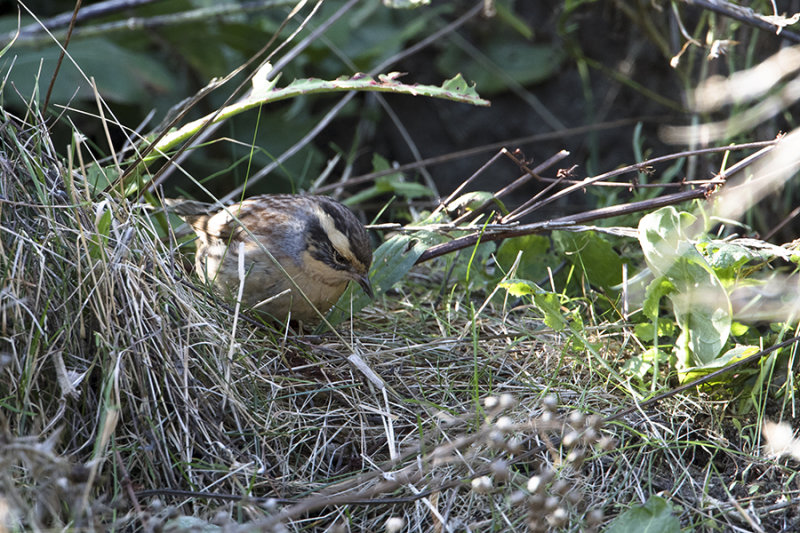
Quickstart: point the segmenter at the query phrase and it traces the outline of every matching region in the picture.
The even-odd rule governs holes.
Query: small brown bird
[[[347,207],[326,196],[278,194],[253,197],[225,208],[188,200],[166,200],[167,208],[187,222],[198,236],[195,265],[199,275],[226,296],[237,296],[240,287],[239,262],[240,249],[244,255],[244,281],[242,303],[281,320],[289,318],[307,323],[320,321],[318,311],[323,314],[336,303],[350,281],[356,281],[371,298],[372,292],[368,272],[372,262],[372,253],[365,228]],[[284,271],[276,265],[276,260]]]

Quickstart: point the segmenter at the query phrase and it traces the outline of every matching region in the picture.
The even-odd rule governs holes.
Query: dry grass
[[[343,340],[331,335],[296,337],[270,327],[253,325],[206,298],[188,284],[169,239],[159,238],[158,221],[146,207],[91,190],[79,171],[67,169],[57,157],[42,125],[3,115],[2,140],[2,347],[3,449],[0,453],[3,513],[0,523],[9,528],[96,530],[115,528],[150,530],[167,521],[174,528],[197,526],[186,517],[271,530],[280,522],[292,530],[320,530],[346,523],[372,528],[394,515],[416,529],[440,529],[443,524],[519,524],[526,510],[509,504],[502,489],[492,497],[462,489],[504,451],[490,447],[491,424],[502,411],[509,411],[527,450],[537,427],[561,431],[562,421],[532,422],[541,411],[537,401],[547,391],[571,399],[581,396],[575,372],[563,366],[558,349],[514,331],[488,313],[472,322],[464,320],[469,301],[448,300],[446,313],[407,298],[386,298],[341,329]],[[356,353],[387,383],[383,391],[347,361]],[[519,407],[483,408],[484,397],[508,393],[519,399]],[[449,483],[452,487],[423,497],[414,495]],[[431,288],[415,290],[421,302],[431,298]],[[517,468],[534,469],[540,460],[531,457]],[[526,482],[515,473],[516,486]]]
[[[606,417],[629,403],[634,390],[602,368],[626,346],[627,334],[597,329],[592,338],[600,348],[576,352],[527,314],[493,301],[476,317],[485,296],[454,290],[436,306],[441,266],[426,266],[334,335],[301,336],[248,322],[194,288],[179,264],[173,240],[161,237],[157,218],[144,206],[92,190],[79,172],[64,167],[41,124],[3,115],[0,143],[1,368],[0,530],[178,530],[217,526],[227,530],[380,531],[390,518],[401,519],[407,531],[503,531],[557,527],[579,532],[594,528],[589,512],[602,508],[608,517],[658,492],[670,498],[683,522],[704,529],[756,530],[754,519],[791,525],[798,519],[778,498],[797,494],[787,487],[792,471],[757,459],[753,425],[736,435],[722,434],[718,420],[727,405],[687,398],[601,429],[598,418],[575,417],[577,411]],[[358,355],[387,385],[381,389],[347,359]],[[600,437],[614,433],[620,445],[614,450],[595,446]],[[542,473],[546,489],[529,485],[529,477]],[[758,484],[765,473],[774,477],[769,486]],[[542,399],[557,397],[556,407]]]

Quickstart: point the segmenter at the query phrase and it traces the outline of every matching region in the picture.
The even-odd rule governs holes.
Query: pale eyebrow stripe
[[[322,209],[316,206],[314,211],[317,213],[321,226],[334,247],[348,259],[352,262],[356,262],[360,263],[352,252],[349,240],[345,234],[338,230],[332,217]]]

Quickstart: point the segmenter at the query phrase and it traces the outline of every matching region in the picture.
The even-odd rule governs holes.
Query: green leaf
[[[383,0],[384,6],[394,9],[413,9],[430,4],[430,0]]]
[[[660,364],[667,365],[669,361],[669,354],[661,350],[651,348],[631,358],[623,365],[622,370],[625,374],[633,376],[637,378],[642,382],[651,371],[657,359]]]
[[[112,213],[110,208],[106,205],[98,204],[97,209],[102,209],[102,212],[96,213],[96,233],[90,235],[88,240],[89,246],[90,256],[95,259],[100,259],[105,257],[108,245],[110,231],[112,224]]]
[[[463,194],[454,200],[447,205],[446,210],[450,213],[455,212],[456,216],[460,216],[464,212],[470,212],[476,210],[488,201],[494,203],[497,208],[496,211],[507,215],[508,211],[500,199],[494,197],[493,193],[486,191],[473,191]]]
[[[733,282],[736,278],[739,271],[744,265],[753,260],[762,260],[762,255],[743,246],[724,242],[712,241],[707,244],[705,248],[706,256],[708,263],[714,270],[718,277],[728,282]]]
[[[437,68],[441,73],[462,72],[483,94],[495,94],[507,90],[513,83],[526,86],[541,82],[551,78],[557,73],[565,56],[562,46],[546,44],[532,44],[521,36],[504,28],[504,33],[493,33],[491,38],[478,45],[480,49],[479,55],[468,53],[458,46],[447,47],[437,61]]]
[[[399,196],[410,199],[422,197],[431,197],[436,194],[428,187],[420,183],[403,181],[398,180],[392,181],[384,178],[378,179],[378,184],[383,187]]]
[[[163,65],[150,56],[123,49],[110,40],[97,38],[73,41],[67,49],[72,60],[63,61],[51,97],[51,102],[64,104],[75,98],[94,101],[94,92],[88,77],[94,77],[98,90],[103,98],[114,102],[131,104],[151,98],[152,94],[171,91],[173,87],[173,76]],[[37,82],[43,99],[60,54],[60,49],[53,46],[42,49],[22,48],[14,51],[18,55],[10,73],[15,84],[6,84],[3,95],[7,98],[18,102],[17,91],[25,97],[32,93]],[[74,66],[73,61],[80,67],[86,77]]]
[[[538,292],[544,292],[535,283],[527,280],[517,279],[509,279],[498,284],[499,287],[507,290],[509,294],[516,297],[520,297],[535,294]]]
[[[739,322],[732,322],[731,329],[731,335],[736,336],[741,336],[747,333],[750,329],[750,327],[746,325]]]
[[[375,78],[361,73],[348,77],[340,77],[334,80],[323,80],[315,78],[296,79],[286,87],[273,87],[269,90],[259,93],[257,97],[244,99],[215,112],[211,115],[195,120],[164,136],[158,143],[152,157],[148,158],[147,163],[159,157],[159,153],[167,152],[190,137],[208,122],[215,124],[226,120],[231,117],[263,105],[308,94],[323,94],[352,91],[370,91],[433,97],[482,106],[489,106],[490,102],[479,97],[473,85],[468,85],[460,75],[448,80],[440,87],[429,85],[403,83],[399,81],[401,74],[396,71],[380,75]]]
[[[429,187],[419,183],[405,181],[404,173],[396,172],[382,176],[376,180],[374,185],[355,194],[347,199],[344,203],[349,206],[361,204],[366,201],[385,194],[393,194],[405,198],[411,199],[428,196],[429,197],[436,195]],[[374,172],[379,172],[387,170],[391,168],[390,163],[383,157],[375,152],[372,160]]]
[[[681,533],[681,527],[678,518],[672,514],[671,507],[668,501],[658,496],[651,496],[645,504],[640,506],[635,506],[618,516],[604,532],[609,533]]]
[[[576,232],[554,231],[552,237],[556,248],[566,255],[567,259],[578,268],[582,270],[590,284],[596,287],[608,290],[622,282],[622,271],[623,261],[605,237],[592,231]]]
[[[556,331],[563,331],[569,325],[561,310],[560,298],[558,294],[544,291],[535,283],[527,280],[517,279],[510,279],[498,284],[498,286],[505,289],[511,294],[518,297],[532,295],[534,304],[537,308],[544,316],[544,321],[546,325]]]
[[[634,332],[639,339],[645,342],[650,342],[654,340],[654,326],[652,322],[643,322],[635,325]],[[675,326],[673,322],[666,320],[659,320],[657,333],[659,337],[672,337],[675,333]]]
[[[479,98],[478,94],[475,88],[476,87],[475,83],[469,84],[463,77],[461,72],[452,78],[445,81],[442,87],[445,91],[455,96],[465,96],[471,98]]]
[[[558,294],[547,292],[534,294],[534,303],[539,310],[544,314],[544,321],[546,325],[556,331],[564,331],[569,324],[561,311],[560,299]]]
[[[669,294],[676,320],[682,331],[676,350],[680,364],[698,366],[708,364],[716,358],[729,337],[732,318],[732,310],[728,296],[719,278],[691,242],[687,234],[696,217],[685,213],[679,213],[672,207],[666,207],[643,217],[639,225],[639,240],[647,262],[653,272],[671,282],[675,290]]]
[[[736,346],[706,365],[692,367],[685,369],[685,371],[679,373],[679,378],[682,383],[689,382],[721,369],[758,352],[759,348],[755,346]],[[726,382],[730,379],[724,375],[722,378],[714,382],[710,382],[706,385],[712,385],[716,383]]]
[[[515,276],[520,278],[534,280],[541,280],[546,278],[548,274],[547,268],[555,269],[560,261],[553,253],[549,253],[550,241],[546,236],[532,234],[503,240],[496,254],[496,261],[504,272],[508,272],[516,260],[518,253],[523,252]]]
[[[654,320],[658,317],[661,299],[675,290],[673,283],[663,276],[654,279],[647,287],[643,304],[643,314],[652,320]]]

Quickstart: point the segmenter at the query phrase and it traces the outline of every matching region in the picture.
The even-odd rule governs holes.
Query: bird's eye
[[[343,264],[347,263],[343,255],[336,250],[334,248],[333,253],[333,257],[336,263]]]

